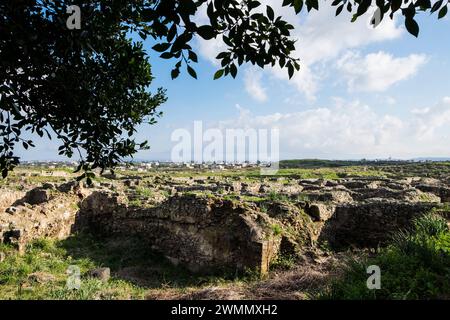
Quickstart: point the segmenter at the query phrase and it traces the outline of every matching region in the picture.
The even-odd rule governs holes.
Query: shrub
[[[275,270],[289,270],[294,268],[297,264],[297,257],[294,255],[278,255],[276,259],[271,263],[270,268],[270,269]]]
[[[275,201],[289,201],[289,197],[287,195],[275,192],[276,191],[271,191],[268,195],[268,200]]]
[[[342,277],[331,284],[319,297],[323,299],[432,299],[449,298],[450,288],[450,232],[444,219],[433,214],[429,214],[415,220],[413,230],[400,232],[395,236],[391,245],[386,248],[381,249],[377,256],[367,257],[359,261],[352,261],[348,263]],[[378,265],[381,270],[381,289],[371,290],[367,288],[366,283],[368,276],[365,269],[370,265]]]
[[[276,235],[281,235],[283,230],[281,226],[277,224],[272,224],[271,228],[272,228],[273,235],[278,236]]]

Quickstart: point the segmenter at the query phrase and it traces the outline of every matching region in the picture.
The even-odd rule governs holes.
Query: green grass
[[[144,299],[145,288],[137,286],[129,282],[114,277],[105,284],[99,280],[84,276],[88,270],[105,265],[107,266],[116,267],[111,261],[105,260],[101,262],[91,255],[102,246],[97,245],[89,238],[78,236],[64,241],[54,241],[43,239],[35,241],[27,246],[26,251],[23,255],[19,255],[15,250],[8,246],[1,245],[0,250],[6,253],[6,260],[0,264],[0,299],[130,299]],[[74,265],[80,268],[82,278],[80,290],[70,290],[66,288],[67,272],[70,265]],[[30,280],[29,275],[36,272],[53,275],[54,280],[46,283],[37,283]],[[84,254],[77,255],[77,252],[85,251]]]
[[[135,200],[130,200],[128,204],[131,206],[135,207],[139,207],[143,206],[143,204],[141,200],[139,199],[133,199]]]
[[[296,200],[298,201],[302,201],[305,202],[310,201],[310,199],[308,195],[306,194],[300,193],[296,196]]]
[[[273,191],[272,191],[267,195],[267,199],[271,201],[288,201],[290,200],[288,196],[284,194]]]
[[[421,202],[435,202],[436,200],[437,199],[428,193],[421,193],[419,196],[420,203]]]
[[[244,201],[250,202],[257,203],[264,201],[265,199],[264,197],[252,196],[244,195],[240,195],[240,198]]]
[[[278,224],[272,224],[271,227],[273,235],[277,236],[282,234],[283,231],[281,226]]]
[[[217,275],[202,276],[193,274],[180,266],[174,266],[162,255],[150,250],[141,239],[134,238],[106,239],[99,240],[89,235],[79,234],[60,241],[41,239],[33,242],[27,246],[25,253],[21,255],[9,245],[1,244],[0,251],[6,253],[6,259],[0,265],[0,300],[15,299],[56,299],[67,300],[116,299],[144,299],[149,289],[174,290],[184,292],[189,288],[197,288],[242,282],[255,281],[251,273],[237,274],[233,273]],[[81,278],[81,286],[79,290],[69,290],[66,286],[68,266],[76,266],[80,268]],[[99,267],[109,267],[111,271],[111,278],[107,283],[87,276],[89,270]],[[54,281],[40,283],[30,280],[29,275],[36,272],[45,273],[54,277]]]
[[[149,189],[151,188],[141,187],[137,187],[135,190],[136,194],[143,197],[149,198],[153,196],[154,195],[153,190]]]
[[[298,264],[298,259],[299,258],[294,255],[281,255],[281,254],[277,256],[277,258],[271,263],[270,268],[272,270],[290,270],[297,266]]]
[[[429,214],[416,220],[413,230],[400,232],[395,236],[391,245],[381,250],[377,255],[349,262],[342,278],[333,282],[326,291],[321,294],[319,298],[329,299],[450,299],[450,232],[444,219],[433,214]],[[381,289],[369,290],[366,285],[367,277],[366,268],[370,265],[378,265],[381,270]]]

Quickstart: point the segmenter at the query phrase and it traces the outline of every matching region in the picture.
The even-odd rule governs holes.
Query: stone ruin
[[[376,247],[389,241],[392,232],[409,227],[413,218],[424,214],[450,200],[450,190],[446,184],[421,178],[398,180],[378,178],[349,178],[337,180],[299,179],[255,181],[245,181],[210,178],[196,179],[157,177],[152,181],[143,181],[132,179],[85,188],[79,182],[70,182],[60,185],[45,184],[25,192],[0,189],[0,241],[16,245],[19,250],[23,250],[25,244],[36,238],[47,237],[62,239],[77,231],[90,232],[100,237],[139,237],[150,249],[159,251],[175,264],[181,264],[193,271],[207,273],[217,270],[255,269],[267,273],[270,263],[280,254],[299,254],[315,246],[317,242],[325,241],[337,249],[351,247]],[[135,189],[143,185],[151,190],[148,194],[139,196]],[[279,199],[270,196],[274,191],[285,198]],[[140,205],[132,204],[136,199],[145,201]]]
[[[273,236],[270,226],[274,222],[268,215],[260,212],[251,207],[236,204],[231,201],[197,197],[192,195],[172,197],[158,206],[148,208],[128,207],[125,199],[117,194],[112,194],[107,192],[95,191],[82,202],[80,212],[75,223],[77,229],[85,229],[96,234],[104,236],[136,236],[146,242],[150,248],[165,253],[166,257],[175,264],[181,263],[196,272],[206,272],[224,267],[260,269],[263,273],[267,271],[270,262],[278,253],[280,239]]]

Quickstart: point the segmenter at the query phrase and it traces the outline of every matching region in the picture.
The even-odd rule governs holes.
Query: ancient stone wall
[[[0,241],[17,244],[20,249],[27,242],[40,237],[64,238],[75,231],[86,230],[95,235],[106,237],[138,236],[151,249],[158,250],[174,263],[184,265],[193,271],[212,272],[221,269],[258,269],[264,274],[277,254],[298,254],[315,246],[318,241],[327,241],[336,248],[357,247],[376,247],[388,242],[393,232],[409,226],[415,217],[426,213],[450,199],[448,185],[434,180],[416,179],[402,180],[353,178],[329,181],[316,179],[281,181],[277,179],[259,182],[209,179],[165,178],[156,176],[153,180],[145,181],[129,177],[122,182],[104,182],[86,190],[78,183],[70,182],[57,186],[48,183],[27,191],[5,190],[0,193]]]
[[[0,242],[10,243],[16,246],[19,250],[23,250],[26,243],[37,238],[47,237],[59,239],[66,238],[72,231],[78,209],[77,205],[78,197],[72,193],[63,193],[51,188],[37,188],[30,191],[21,198],[15,197],[8,197],[9,202],[0,213]]]
[[[148,208],[133,208],[127,206],[122,195],[104,192],[95,192],[82,202],[76,225],[77,229],[86,229],[103,236],[128,235],[138,236],[152,248],[161,252],[173,262],[183,264],[193,271],[212,272],[218,269],[259,269],[263,273],[267,272],[271,260],[276,256],[279,246],[280,238],[274,235],[271,228],[272,219],[254,208],[233,202],[214,198],[198,197],[194,195],[176,196],[157,206]]]
[[[331,217],[325,224],[319,240],[325,240],[335,247],[346,247],[350,246],[361,247],[376,247],[384,244],[390,240],[393,232],[410,227],[412,222],[415,218],[425,214],[438,205],[435,203],[422,203],[418,202],[414,203],[382,199],[373,199],[366,202],[352,203],[338,206]]]

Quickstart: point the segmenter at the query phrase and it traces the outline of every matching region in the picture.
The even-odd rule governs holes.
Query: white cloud
[[[335,17],[335,7],[331,7],[331,2],[323,2],[319,11],[312,11],[307,14],[296,15],[292,7],[282,7],[280,0],[263,0],[261,10],[265,10],[265,5],[271,5],[274,9],[276,14],[281,16],[295,27],[292,37],[297,40],[296,49],[293,56],[300,58],[301,69],[289,80],[286,70],[277,67],[264,69],[264,74],[284,81],[298,90],[310,101],[314,101],[317,94],[321,87],[321,83],[331,76],[339,78],[340,74],[329,74],[339,57],[345,56],[349,50],[359,50],[364,47],[373,44],[398,39],[406,32],[395,16],[393,20],[387,18],[376,28],[371,27],[369,23],[371,12],[361,17],[356,22],[351,23],[351,16],[344,10],[339,16]],[[226,47],[220,38],[207,41],[199,39],[198,44],[200,53],[211,62],[218,66],[215,56]],[[382,77],[387,73],[388,66],[386,70],[378,72],[372,71],[366,79],[370,91],[380,91],[390,85],[377,84],[377,78]],[[413,63],[418,65],[423,64],[423,55],[413,55],[409,57]],[[409,78],[408,70],[405,69],[406,74],[396,75],[396,82]],[[391,57],[388,63],[403,62],[402,58]],[[203,22],[207,21],[206,12],[198,16]],[[369,54],[366,63],[372,63],[371,59],[378,58]],[[353,81],[353,86],[358,88],[358,83]],[[358,74],[352,77],[362,77]]]
[[[448,97],[444,97],[439,104],[431,107],[427,107],[420,109],[414,109],[411,113],[415,116],[412,125],[415,129],[415,135],[418,141],[431,144],[434,148],[445,147],[450,154],[450,148],[448,140],[450,136],[450,100]]]
[[[450,156],[450,99],[446,98],[435,105],[424,108],[419,112],[413,111],[405,117],[400,118],[393,115],[383,115],[376,112],[377,108],[372,108],[357,101],[349,102],[338,98],[334,106],[312,109],[291,113],[276,113],[259,116],[253,114],[249,111],[239,106],[239,117],[228,121],[221,121],[220,128],[280,128],[280,151],[283,158],[301,157],[352,158],[384,158],[388,157],[411,158],[421,156]]]
[[[351,17],[344,12],[339,16],[335,18],[335,9],[328,4],[323,4],[321,10],[309,13],[302,22],[299,17],[294,15],[291,10],[284,15],[295,27],[295,36],[298,40],[296,50],[296,54],[301,60],[302,69],[293,78],[290,83],[295,86],[298,90],[304,93],[309,100],[314,100],[314,98],[320,88],[320,82],[329,76],[322,71],[331,65],[336,58],[349,49],[360,48],[367,45],[379,42],[396,39],[402,35],[403,31],[396,23],[396,19],[393,20],[387,19],[375,29],[368,26],[368,21],[370,14],[362,17],[354,23],[350,23]],[[276,77],[287,79],[285,70],[277,69],[272,70]]]
[[[244,82],[246,91],[249,93],[251,97],[260,102],[265,102],[267,99],[266,89],[262,86],[261,82],[262,78],[262,72],[253,68],[250,68],[245,70],[244,75]]]
[[[385,98],[386,103],[389,105],[394,105],[398,102],[397,101],[394,97],[389,96]]]
[[[339,59],[336,64],[337,68],[342,74],[347,81],[347,86],[350,91],[358,91],[379,92],[384,91],[396,83],[409,78],[416,74],[419,68],[426,63],[427,59],[425,55],[414,54],[404,57],[397,57],[385,52],[381,51],[376,53],[370,53],[363,57],[358,53],[352,52],[348,52]]]
[[[335,18],[335,8],[330,6],[328,2],[328,5],[324,4],[320,11],[312,11],[306,18],[304,23],[301,23],[297,16],[296,29],[297,31],[296,35],[299,40],[297,49],[299,56],[309,64],[327,60],[339,56],[343,51],[382,41],[397,39],[402,35],[403,30],[396,25],[396,19],[393,20],[387,19],[375,29],[368,26],[368,22],[370,14],[363,16],[353,23],[350,22],[351,18],[350,14],[343,13],[339,16]]]
[[[220,67],[220,60],[217,60],[216,57],[219,53],[225,51],[227,47],[223,41],[221,36],[216,37],[218,38],[214,38],[210,40],[205,40],[199,37],[197,37],[198,45],[200,54],[209,61],[216,66]]]

